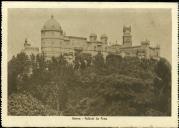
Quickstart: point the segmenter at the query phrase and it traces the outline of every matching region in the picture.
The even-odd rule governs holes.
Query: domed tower
[[[60,25],[57,20],[54,19],[53,14],[50,19],[46,22],[41,30],[41,49],[43,54],[44,54],[47,59],[51,59],[52,56],[56,57],[60,55],[60,46],[63,41],[63,31]]]
[[[107,42],[108,38],[106,34],[102,34],[101,37],[101,42],[105,44],[107,44]]]

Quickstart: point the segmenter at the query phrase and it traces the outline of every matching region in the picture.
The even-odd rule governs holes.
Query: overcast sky
[[[25,38],[27,38],[31,41],[33,46],[36,46],[40,48],[41,44],[40,33],[41,29],[45,22],[49,19],[52,14],[54,17],[60,24],[62,28],[66,33],[66,35],[75,36],[86,37],[88,38],[90,33],[96,33],[99,40],[100,34],[107,34],[109,42],[113,43],[117,43],[122,44],[122,32],[123,25],[132,25],[132,37],[133,45],[139,45],[142,40],[147,39],[151,41],[151,45],[155,46],[159,43],[161,50],[161,56],[167,58],[171,63],[171,29],[172,25],[171,20],[171,10],[167,9],[89,9],[85,8],[83,9],[9,9],[8,12],[8,59],[20,52],[23,48]]]

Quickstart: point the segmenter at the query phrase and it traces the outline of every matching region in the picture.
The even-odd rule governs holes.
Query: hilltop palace
[[[100,40],[97,39],[97,35],[93,33],[89,35],[89,40],[86,39],[88,38],[82,37],[70,36],[66,36],[60,25],[56,19],[52,16],[51,17],[44,25],[41,30],[41,52],[46,56],[44,57],[48,60],[54,57],[52,56],[57,57],[61,55],[65,55],[64,56],[68,62],[73,62],[74,58],[76,52],[82,53],[86,53],[91,55],[94,56],[99,52],[103,54],[104,58],[109,54],[113,54],[122,56],[123,57],[128,56],[132,56],[142,58],[153,59],[157,59],[159,58],[160,48],[159,46],[153,47],[150,46],[150,41],[146,40],[141,42],[141,45],[137,46],[132,46],[131,26],[123,26],[123,40],[122,45],[117,44],[113,45],[108,45],[108,38],[106,34],[101,35]],[[30,45],[27,40],[25,40],[23,52],[24,52],[28,55],[32,54],[36,54],[35,55],[39,53],[39,49]]]

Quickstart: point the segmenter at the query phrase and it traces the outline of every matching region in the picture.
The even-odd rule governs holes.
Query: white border
[[[2,126],[6,127],[10,127],[31,126],[50,127],[60,126],[65,127],[69,126],[84,127],[98,127],[96,126],[105,127],[118,127],[116,126],[125,127],[123,126],[130,127],[177,127],[177,117],[178,111],[177,107],[178,105],[177,101],[178,101],[177,97],[178,89],[178,72],[177,74],[178,68],[178,47],[177,42],[178,44],[178,37],[177,39],[178,34],[177,27],[178,29],[177,18],[177,3],[125,3],[109,2],[111,3],[103,2],[104,3],[98,2],[83,2],[85,3],[79,2],[40,2],[3,2],[2,5],[2,64],[1,62],[2,85]],[[172,12],[172,117],[149,117],[139,116],[133,117],[125,116],[107,117],[108,119],[107,121],[99,120],[100,121],[93,120],[89,121],[85,120],[80,121],[72,120],[72,117],[68,116],[12,116],[8,116],[7,113],[7,24],[8,20],[7,15],[8,11],[6,10],[9,8],[171,8]]]

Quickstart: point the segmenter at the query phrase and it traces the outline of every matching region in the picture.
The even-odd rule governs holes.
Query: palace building
[[[69,36],[65,35],[64,30],[63,32],[62,28],[55,18],[52,15],[51,17],[44,25],[41,31],[41,49],[47,59],[51,59],[52,56],[56,57],[62,55],[64,55],[68,61],[73,60],[74,58],[75,52],[89,53],[90,54],[93,56],[97,54],[98,52],[102,52],[104,54],[102,55],[107,55],[107,37],[105,34],[101,36],[100,41],[97,40],[97,35],[93,33],[89,36],[89,40],[86,39],[88,38],[83,37]]]
[[[109,54],[113,54],[123,56],[121,57],[130,56],[135,56],[140,58],[144,58],[151,59],[151,58],[155,59],[159,59],[160,54],[160,48],[159,46],[153,47],[150,46],[150,40],[143,40],[139,46],[133,46],[132,43],[131,26],[124,26],[123,29],[123,41],[121,45],[117,44],[113,45],[109,45],[108,40],[108,36],[105,34],[101,35],[99,39],[98,40],[97,34],[94,33],[90,34],[88,39],[85,37],[70,36],[66,35],[61,26],[58,22],[54,17],[55,16],[51,16],[49,20],[47,20],[41,30],[41,51],[45,56],[47,60],[51,59],[53,57],[57,57],[61,55],[64,55],[68,62],[73,62],[74,58],[76,52],[81,53],[86,53],[91,55],[94,56],[99,52],[103,54],[104,58]],[[37,51],[36,49],[34,52]]]

